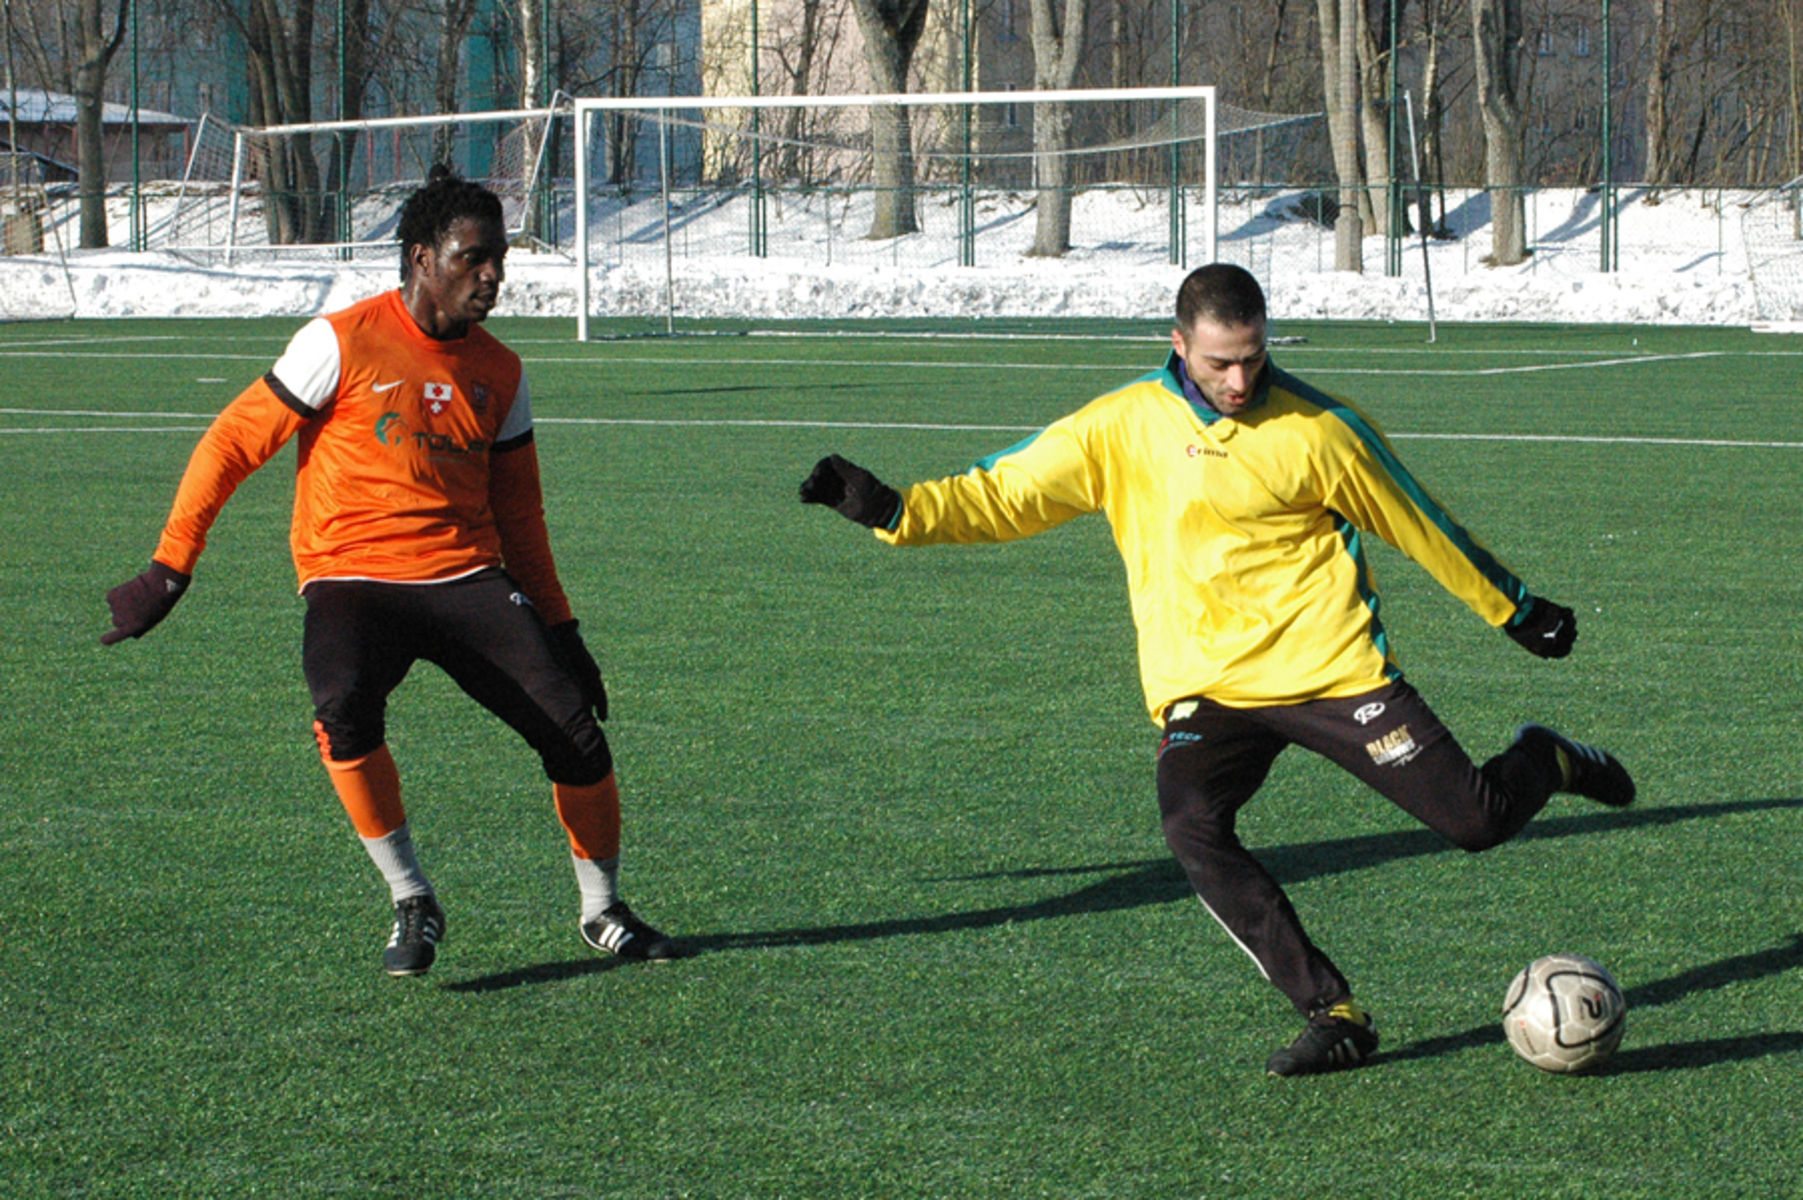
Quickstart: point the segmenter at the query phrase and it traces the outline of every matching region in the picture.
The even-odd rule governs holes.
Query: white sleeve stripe
[[[532,432],[533,424],[527,378],[522,370],[513,404],[503,424],[496,434],[495,441],[497,445],[513,442]]]
[[[340,350],[336,334],[330,323],[323,318],[314,318],[297,332],[270,372],[300,404],[317,411],[325,407],[337,394],[340,376]]]

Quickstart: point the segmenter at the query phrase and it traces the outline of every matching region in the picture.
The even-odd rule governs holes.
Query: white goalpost
[[[1133,246],[1149,268],[1217,258],[1217,144],[1221,134],[1214,87],[1187,87],[816,96],[686,96],[578,99],[574,103],[574,245],[578,340],[592,340],[596,318],[651,318],[673,333],[676,317],[728,317],[759,308],[749,291],[782,286],[790,267],[898,277],[949,268],[979,276],[984,264],[1024,256],[1079,261],[1087,248]],[[1036,206],[1069,204],[1067,247],[1038,245]],[[1061,135],[1050,152],[1035,141],[1034,125],[1048,120]],[[1247,129],[1295,120],[1288,116],[1239,123]],[[1124,228],[1123,210],[1134,214],[1135,229]]]

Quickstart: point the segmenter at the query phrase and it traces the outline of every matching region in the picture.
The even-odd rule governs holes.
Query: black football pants
[[[425,584],[323,579],[307,585],[302,659],[318,726],[333,761],[361,758],[384,743],[387,699],[418,659],[435,663],[465,692],[517,731],[540,756],[547,776],[556,784],[597,784],[613,770],[610,749],[575,680],[556,657],[542,620],[506,572],[494,568],[455,580]]]
[[[1237,813],[1263,783],[1275,759],[1290,744],[1304,747],[1339,765],[1459,847],[1475,853],[1512,838],[1541,809],[1562,780],[1552,753],[1512,746],[1478,768],[1413,688],[1398,681],[1361,696],[1253,709],[1229,708],[1201,698],[1180,702],[1169,708],[1157,766],[1157,789],[1166,840],[1206,908],[1304,1015],[1321,1011],[1352,996],[1347,980],[1306,934],[1287,895],[1234,833]]]

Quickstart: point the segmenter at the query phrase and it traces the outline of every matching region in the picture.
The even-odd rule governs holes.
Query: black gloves
[[[597,722],[604,722],[608,714],[608,700],[602,677],[597,664],[585,645],[579,633],[579,622],[573,619],[548,628],[548,632],[557,658],[579,685],[584,701],[592,708]]]
[[[1529,597],[1522,618],[1504,626],[1504,631],[1517,643],[1539,658],[1562,658],[1570,654],[1577,635],[1575,615],[1571,609],[1538,597]]]
[[[802,503],[827,505],[849,519],[871,528],[890,528],[901,510],[902,500],[899,491],[884,484],[870,472],[835,454],[821,459],[800,486],[799,496]]]
[[[106,596],[114,627],[102,635],[99,641],[104,645],[114,644],[126,638],[140,638],[164,619],[174,607],[191,582],[191,576],[177,571],[153,559],[146,571],[109,591]]]

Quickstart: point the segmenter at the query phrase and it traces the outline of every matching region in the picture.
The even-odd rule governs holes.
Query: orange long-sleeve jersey
[[[226,407],[194,449],[154,558],[190,574],[217,516],[237,486],[298,433],[298,461],[291,542],[300,587],[323,578],[435,583],[504,564],[550,625],[570,619],[570,607],[558,579],[545,526],[528,391],[518,356],[477,325],[461,338],[437,341],[419,330],[396,289],[309,323],[297,333],[273,368]]]

